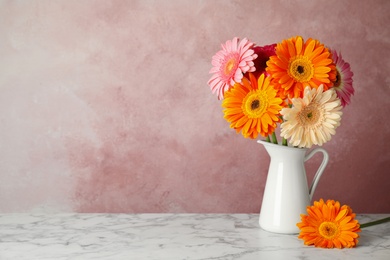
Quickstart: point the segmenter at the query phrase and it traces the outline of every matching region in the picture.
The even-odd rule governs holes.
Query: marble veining
[[[362,230],[358,247],[353,249],[323,249],[304,246],[302,241],[298,239],[296,235],[284,235],[267,232],[258,227],[258,214],[0,214],[0,259],[101,259],[170,259],[175,260],[238,259],[242,260],[259,259],[388,259],[390,252],[390,223],[369,227]],[[361,224],[388,216],[383,214],[366,214],[356,216]]]

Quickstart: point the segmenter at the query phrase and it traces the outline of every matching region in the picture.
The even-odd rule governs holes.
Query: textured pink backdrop
[[[234,37],[247,37],[260,45],[270,44],[295,35],[317,38],[327,45],[340,50],[352,67],[356,92],[351,105],[346,108],[336,136],[324,146],[332,158],[314,197],[337,200],[349,205],[357,212],[390,212],[390,143],[389,102],[390,70],[390,1],[305,1],[178,1],[77,1],[2,1],[0,7],[0,212],[250,212],[259,213],[269,159],[263,147],[234,133],[223,119],[220,103],[207,87],[211,58],[223,42]],[[321,158],[318,154],[307,166],[309,181]]]

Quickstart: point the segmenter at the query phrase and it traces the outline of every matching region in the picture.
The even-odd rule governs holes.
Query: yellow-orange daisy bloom
[[[317,247],[328,248],[351,248],[357,246],[359,235],[356,233],[361,231],[359,222],[355,219],[356,215],[349,206],[345,205],[341,206],[338,201],[328,200],[325,203],[323,199],[319,201],[315,201],[314,205],[306,207],[308,215],[301,214],[301,222],[297,224],[300,230],[298,238],[303,239],[305,245],[313,245]]]
[[[249,79],[245,77],[242,79],[242,83],[237,83],[229,91],[225,93],[225,97],[222,103],[222,107],[224,108],[224,118],[230,123],[230,127],[236,130],[238,134],[241,130],[244,137],[253,139],[257,138],[258,134],[265,136],[274,132],[278,122],[282,122],[279,116],[280,111],[282,108],[283,100],[277,95],[277,91],[270,83],[270,78],[262,74],[257,81],[253,74],[249,73]]]
[[[336,69],[331,57],[330,51],[322,44],[318,41],[310,38],[305,42],[301,36],[296,36],[277,44],[275,55],[270,57],[268,62],[266,71],[271,75],[273,82],[277,88],[281,88],[290,99],[293,98],[302,97],[303,92],[305,87],[308,86],[315,88],[322,84],[324,85],[324,90],[326,90],[332,86],[336,78]]]

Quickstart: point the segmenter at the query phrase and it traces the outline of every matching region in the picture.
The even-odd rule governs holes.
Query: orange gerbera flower
[[[277,91],[270,83],[270,79],[263,74],[256,80],[255,76],[251,73],[249,73],[249,80],[245,76],[242,80],[242,83],[237,83],[229,91],[225,93],[225,97],[222,103],[222,107],[224,108],[224,118],[231,123],[229,127],[236,129],[238,134],[241,130],[244,137],[255,139],[259,133],[263,136],[266,136],[274,132],[278,122],[282,120],[278,117],[284,101],[277,95]]]
[[[301,231],[298,238],[303,239],[305,245],[313,245],[317,247],[328,248],[335,248],[333,247],[342,248],[346,247],[349,248],[357,246],[359,235],[356,233],[361,231],[358,221],[354,219],[356,215],[349,206],[345,205],[341,206],[339,202],[332,200],[327,200],[326,204],[322,199],[319,202],[315,201],[313,205],[307,207],[308,215],[301,214],[301,222],[297,224]]]
[[[271,75],[273,82],[277,88],[281,88],[290,99],[293,98],[302,97],[304,89],[307,85],[316,88],[323,83],[324,86],[324,91],[325,91],[332,86],[337,74],[335,66],[332,60],[330,51],[322,45],[319,41],[309,38],[305,43],[301,36],[296,36],[277,44],[275,55],[270,57],[268,62],[266,71]]]

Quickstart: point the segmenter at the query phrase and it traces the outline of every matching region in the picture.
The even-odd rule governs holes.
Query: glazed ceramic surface
[[[296,225],[300,220],[300,214],[306,213],[306,207],[311,204],[311,199],[315,189],[328,161],[328,154],[323,148],[316,148],[307,154],[308,149],[297,148],[279,145],[259,140],[258,142],[264,146],[271,158],[267,178],[260,214],[259,223],[261,227],[265,230],[278,233],[298,233],[299,229]],[[324,156],[321,164],[317,171],[310,189],[308,187],[304,162],[310,159],[316,152],[321,152]]]

